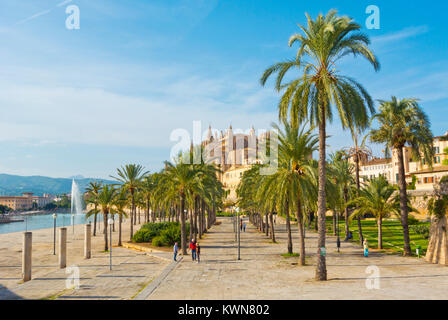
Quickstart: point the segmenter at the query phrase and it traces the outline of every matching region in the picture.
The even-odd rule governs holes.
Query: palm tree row
[[[372,130],[370,137],[371,142],[386,144],[386,150],[393,148],[398,154],[399,166],[398,183],[400,191],[400,213],[404,236],[404,251],[406,256],[411,254],[407,217],[409,210],[407,197],[403,157],[403,148],[407,145],[412,146],[416,160],[424,157],[430,165],[432,161],[432,135],[429,121],[415,99],[398,99],[392,96],[392,101],[380,101],[380,111],[376,116],[373,100],[362,85],[349,76],[342,75],[338,67],[341,59],[349,55],[364,57],[378,72],[380,68],[379,61],[369,47],[370,43],[368,36],[360,32],[361,26],[346,16],[339,16],[335,10],[331,10],[325,16],[320,13],[314,21],[307,13],[307,22],[306,26],[298,25],[302,33],[293,35],[289,40],[289,46],[296,44],[300,46],[294,59],[274,64],[265,71],[260,80],[263,87],[272,75],[277,74],[274,88],[282,94],[278,107],[279,118],[283,122],[289,122],[292,128],[299,128],[302,123],[308,121],[312,127],[318,127],[319,156],[317,174],[317,189],[318,242],[317,249],[316,280],[327,280],[325,251],[326,221],[326,213],[330,206],[334,210],[344,210],[346,222],[346,233],[348,233],[348,201],[350,191],[348,177],[341,176],[333,178],[338,187],[330,193],[341,191],[341,195],[328,197],[331,179],[327,175],[327,169],[339,171],[344,168],[327,168],[326,151],[326,123],[333,121],[334,108],[343,128],[351,131],[355,146],[347,152],[355,160],[356,195],[362,198],[362,193],[359,172],[359,163],[366,149],[364,143],[358,145],[358,136],[370,126],[372,120],[377,120],[380,129]],[[275,198],[277,208],[283,205],[283,210],[289,211],[290,201],[283,184],[281,191],[286,195]],[[294,78],[286,78],[289,71],[295,71],[299,74]],[[357,213],[360,238],[362,240],[362,231],[359,214]],[[242,199],[246,196],[247,190],[240,190]],[[242,203],[251,205],[251,200],[243,199]],[[298,191],[303,193],[306,189],[299,187]],[[247,183],[251,180],[258,180],[248,176]],[[306,196],[312,200],[314,193]]]
[[[203,234],[216,222],[216,211],[221,207],[224,193],[223,187],[217,176],[218,168],[213,165],[204,163],[196,164],[184,163],[183,159],[192,155],[199,150],[192,150],[185,155],[181,155],[173,162],[165,162],[165,168],[159,172],[151,174],[140,165],[134,164],[129,164],[117,169],[117,185],[103,185],[94,182],[90,184],[86,191],[86,200],[93,208],[87,212],[87,217],[94,216],[94,235],[96,235],[96,224],[97,214],[102,213],[104,221],[104,228],[105,250],[107,250],[107,222],[108,216],[118,214],[119,218],[119,239],[118,246],[122,245],[121,237],[123,216],[130,215],[130,241],[132,241],[134,233],[134,226],[141,223],[141,212],[144,211],[144,222],[171,221],[181,222],[181,246],[183,254],[186,254],[187,245],[186,222],[190,222],[190,239],[202,238]]]

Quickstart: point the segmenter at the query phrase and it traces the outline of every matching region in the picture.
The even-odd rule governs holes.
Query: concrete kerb
[[[163,270],[161,274],[150,282],[148,286],[147,286],[139,293],[134,297],[134,300],[146,300],[158,287],[171,271],[173,271],[178,264],[183,260],[183,259],[182,255],[177,261],[173,261]]]

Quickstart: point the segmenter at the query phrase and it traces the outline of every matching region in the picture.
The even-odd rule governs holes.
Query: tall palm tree
[[[349,200],[349,192],[351,187],[354,183],[353,173],[354,169],[353,165],[346,159],[341,157],[334,157],[331,164],[332,170],[332,177],[336,185],[340,189],[342,197],[343,203],[345,222],[345,233],[347,239],[349,230],[349,217],[348,208],[347,204]]]
[[[360,143],[359,145],[358,138],[360,134],[360,129],[355,127],[351,127],[350,129],[354,145],[353,147],[347,148],[344,149],[345,154],[353,159],[355,163],[355,174],[357,194],[359,194],[360,187],[360,161],[367,159],[372,156],[372,152],[370,148],[366,145],[366,141],[369,135],[370,134],[366,134],[362,139],[361,145]],[[363,235],[361,221],[361,216],[358,214],[357,219],[359,238],[361,245],[363,242]],[[345,209],[348,210],[348,208]]]
[[[104,224],[104,231],[105,251],[108,251],[108,234],[107,230],[108,222],[108,214],[114,214],[116,211],[114,207],[117,190],[114,185],[104,185],[99,193],[98,198],[98,205],[101,210],[103,216]]]
[[[340,59],[348,55],[361,56],[367,59],[373,66],[375,70],[379,70],[380,66],[378,60],[369,48],[370,40],[366,35],[358,32],[361,27],[350,18],[345,16],[338,16],[336,10],[331,10],[324,16],[320,13],[314,21],[307,13],[307,26],[299,26],[303,34],[294,34],[289,40],[289,47],[298,42],[299,46],[296,59],[275,64],[265,71],[260,81],[263,86],[273,73],[278,73],[276,87],[278,91],[285,90],[278,106],[280,118],[285,119],[289,117],[292,123],[296,125],[306,119],[310,120],[311,125],[319,127],[319,176],[318,209],[319,230],[316,273],[315,278],[320,281],[327,279],[326,262],[324,249],[325,245],[326,193],[325,191],[326,175],[326,122],[333,119],[332,107],[336,107],[338,115],[344,129],[353,126],[362,128],[367,126],[369,121],[369,112],[374,113],[374,107],[372,99],[363,86],[351,78],[340,74],[337,64]],[[283,82],[286,73],[293,68],[302,73],[297,79],[285,84]]]
[[[411,256],[411,249],[409,236],[408,217],[408,204],[407,189],[405,177],[404,156],[403,149],[407,144],[412,147],[413,158],[418,159],[423,158],[431,166],[434,157],[433,140],[433,136],[430,127],[430,122],[427,116],[418,104],[418,99],[405,99],[399,100],[394,95],[390,101],[386,101],[380,100],[380,105],[378,114],[374,117],[378,122],[379,128],[371,131],[370,140],[376,143],[382,143],[386,144],[386,148],[392,148],[397,152],[398,158],[398,182],[400,193],[400,201],[401,221],[403,229],[404,243],[404,256]]]
[[[136,213],[135,198],[136,189],[137,190],[143,177],[149,172],[147,171],[145,172],[143,166],[135,164],[128,164],[123,167],[117,169],[117,173],[118,177],[110,176],[113,178],[122,183],[123,188],[129,191],[131,196],[131,212],[130,217],[131,215],[130,228],[130,241],[132,241],[133,235],[133,226]]]
[[[399,199],[394,194],[395,190],[393,186],[390,185],[385,177],[382,176],[372,179],[367,183],[365,187],[361,189],[359,197],[351,201],[352,204],[356,205],[357,209],[353,213],[352,218],[361,215],[369,214],[369,213],[374,215],[376,219],[378,228],[378,249],[383,249],[382,232],[382,223],[383,219],[391,214],[399,215],[400,207]]]
[[[118,242],[118,246],[122,246],[122,225],[123,217],[127,217],[126,210],[128,206],[129,202],[128,193],[126,189],[122,188],[120,188],[119,192],[116,197],[114,203],[115,208],[116,210],[116,214],[118,214],[119,218],[119,225],[118,232],[119,230]]]
[[[97,235],[96,234],[97,214],[99,213],[98,206],[98,194],[102,187],[102,183],[100,182],[95,181],[91,181],[86,188],[86,199],[87,203],[92,204],[93,204],[94,208],[90,210],[85,214],[87,218],[93,215],[94,219],[93,237]]]
[[[180,200],[181,234],[181,240],[182,254],[185,255],[187,254],[186,216],[185,212],[188,205],[188,200],[190,199],[194,189],[195,189],[196,179],[198,172],[189,164],[185,164],[181,162],[174,164],[167,161],[165,163],[165,170],[160,182],[166,186],[165,195],[167,198],[171,197],[175,197]],[[190,231],[192,227],[190,220]]]

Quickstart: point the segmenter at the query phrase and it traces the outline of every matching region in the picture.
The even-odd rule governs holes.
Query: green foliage
[[[442,162],[442,164],[448,166],[448,159],[444,159]]]
[[[165,245],[163,241],[162,236],[157,236],[152,239],[152,245],[157,247],[161,247]]]
[[[425,239],[429,239],[430,233],[430,226],[426,224],[419,224],[415,225],[411,225],[410,228],[414,233],[420,235]]]
[[[407,185],[407,190],[415,190],[416,188],[417,177],[414,175],[412,175],[412,180],[411,184]]]
[[[0,205],[0,213],[3,214],[4,214],[12,210],[12,209],[6,206],[2,205]]]
[[[231,217],[235,215],[236,215],[236,213],[228,212],[217,212],[216,215],[218,217]]]
[[[418,225],[420,221],[413,216],[412,215],[408,215],[408,224],[411,225]]]
[[[147,243],[151,242],[155,246],[172,246],[176,242],[180,243],[181,237],[180,223],[176,222],[161,222],[159,223],[149,223],[145,224],[135,233],[133,237],[133,241],[138,243],[147,242]],[[189,225],[187,222],[186,227],[186,233],[189,234]]]
[[[58,207],[56,203],[52,202],[47,204],[42,208],[45,210],[53,210],[57,208]]]

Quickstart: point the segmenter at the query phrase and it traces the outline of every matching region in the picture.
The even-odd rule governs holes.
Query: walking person
[[[196,244],[197,256],[197,262],[200,263],[200,247],[199,243]]]
[[[190,247],[192,255],[192,261],[195,261],[196,259],[196,244],[193,238],[190,243]]]
[[[368,257],[368,250],[369,248],[367,238],[365,238],[363,243],[364,251],[364,256],[367,257]]]
[[[243,222],[241,218],[240,220],[240,231],[242,231],[243,227]]]
[[[178,251],[178,244],[176,241],[173,247],[174,257],[174,261],[178,261],[176,259]]]
[[[243,232],[245,232],[246,226],[245,222],[244,224],[243,222]]]

